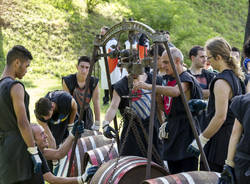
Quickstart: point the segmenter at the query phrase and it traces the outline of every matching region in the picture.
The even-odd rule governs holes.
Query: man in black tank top
[[[64,140],[68,135],[68,132],[71,131],[73,126],[76,115],[77,109],[77,104],[73,97],[68,93],[64,91],[60,90],[50,91],[45,97],[40,98],[36,103],[35,106],[35,113],[38,123],[44,128],[46,133],[49,137],[49,141],[50,147],[55,148],[59,146]]]
[[[198,162],[196,158],[191,154],[185,151],[191,142],[194,137],[190,126],[188,120],[180,94],[179,86],[176,83],[173,70],[170,64],[170,60],[166,51],[161,57],[163,65],[166,71],[166,74],[170,76],[165,86],[156,85],[156,92],[160,99],[158,102],[162,102],[159,105],[166,114],[166,122],[161,126],[160,131],[164,131],[164,133],[159,135],[168,134],[168,136],[160,137],[164,140],[164,145],[163,160],[167,160],[170,172],[173,174],[182,172],[191,171],[197,170],[198,166]],[[184,92],[188,100],[191,99],[202,99],[202,94],[201,89],[196,79],[183,69],[183,56],[180,50],[176,48],[171,48],[170,52],[173,58],[177,71],[179,75]],[[143,88],[144,89],[151,90],[153,85],[139,82],[134,85],[135,89]],[[197,118],[196,120],[196,125],[198,125]]]
[[[41,171],[41,160],[37,149],[29,122],[30,120],[28,104],[29,106],[29,96],[25,90],[24,86],[20,81],[14,80],[17,78],[22,79],[26,73],[32,59],[33,59],[31,53],[25,48],[23,46],[17,45],[10,50],[7,55],[7,62],[0,80],[0,156],[0,184],[10,184],[14,183],[25,184],[40,184],[44,183]]]

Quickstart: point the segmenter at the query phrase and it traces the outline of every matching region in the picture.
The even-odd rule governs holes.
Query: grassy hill
[[[34,60],[31,65],[30,70],[23,80],[28,88],[31,92],[31,105],[39,97],[45,94],[48,90],[61,88],[60,80],[61,76],[66,75],[75,71],[75,64],[78,56],[83,54],[91,56],[93,45],[93,38],[99,31],[102,25],[106,25],[111,26],[119,22],[124,18],[132,17],[137,20],[149,25],[156,30],[169,30],[171,33],[171,39],[174,44],[181,49],[186,56],[192,45],[204,45],[206,40],[215,36],[223,36],[234,46],[242,48],[248,3],[246,0],[143,0],[110,0],[110,3],[101,3],[95,8],[93,13],[87,13],[86,8],[86,1],[82,0],[28,0],[24,1],[20,0],[0,0],[0,72],[2,72],[7,51],[14,45],[19,44],[25,45],[33,54]],[[190,63],[187,56],[185,62]],[[44,79],[47,82],[40,82]]]

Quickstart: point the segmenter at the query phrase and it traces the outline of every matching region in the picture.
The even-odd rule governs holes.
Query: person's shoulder
[[[66,76],[63,76],[62,79],[65,80],[76,79],[76,73],[72,74],[70,74]]]

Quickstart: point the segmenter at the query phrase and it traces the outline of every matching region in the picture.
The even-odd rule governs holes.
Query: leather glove
[[[194,139],[192,143],[188,146],[187,151],[188,152],[197,157],[199,157],[200,153],[200,151],[197,144],[196,140]],[[209,140],[210,139],[205,138],[201,133],[199,137],[202,147],[203,149],[205,145]]]
[[[34,173],[37,173],[41,171],[41,168],[42,162],[38,153],[38,150],[36,146],[34,147],[28,147],[27,151],[31,154],[31,158],[34,166]]]
[[[190,110],[193,114],[194,115],[198,115],[200,112],[201,111],[206,109],[207,105],[207,101],[200,99],[192,99],[188,101],[188,103]]]
[[[99,131],[100,125],[100,121],[94,121],[96,122],[92,125],[91,129],[95,131]]]
[[[70,136],[71,136],[75,137],[76,133],[77,130],[79,136],[81,136],[82,133],[84,133],[84,123],[82,120],[79,124],[77,120],[74,124],[71,132],[69,132]]]
[[[163,123],[159,129],[159,135],[158,135],[160,140],[167,139],[168,139],[169,130],[168,126],[168,122],[166,121],[167,122]]]
[[[86,182],[90,180],[94,175],[98,169],[100,167],[96,166],[91,166],[93,167],[88,168],[86,172],[81,176],[78,177],[78,184],[84,184],[84,182]]]
[[[111,139],[111,138],[115,138],[117,134],[117,132],[110,126],[109,125],[109,121],[105,121],[104,119],[103,124],[103,132],[104,136]]]
[[[225,164],[223,168],[223,170],[217,184],[235,184],[234,168],[226,164]]]

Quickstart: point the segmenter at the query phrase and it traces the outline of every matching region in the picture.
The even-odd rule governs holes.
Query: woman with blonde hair
[[[231,47],[227,41],[223,38],[219,37],[216,37],[207,41],[205,47],[208,58],[207,58],[211,63],[212,67],[219,72],[210,85],[210,93],[208,107],[206,116],[206,120],[208,125],[204,131],[199,136],[203,148],[205,145],[205,151],[211,171],[222,172],[225,159],[226,159],[229,141],[233,126],[235,118],[232,112],[229,108],[231,103],[231,99],[235,96],[243,94],[245,91],[245,87],[243,82],[244,78],[244,75],[237,63],[236,59],[230,55],[231,51]],[[199,150],[195,139],[189,147],[188,151],[192,152],[197,155],[199,154]]]

